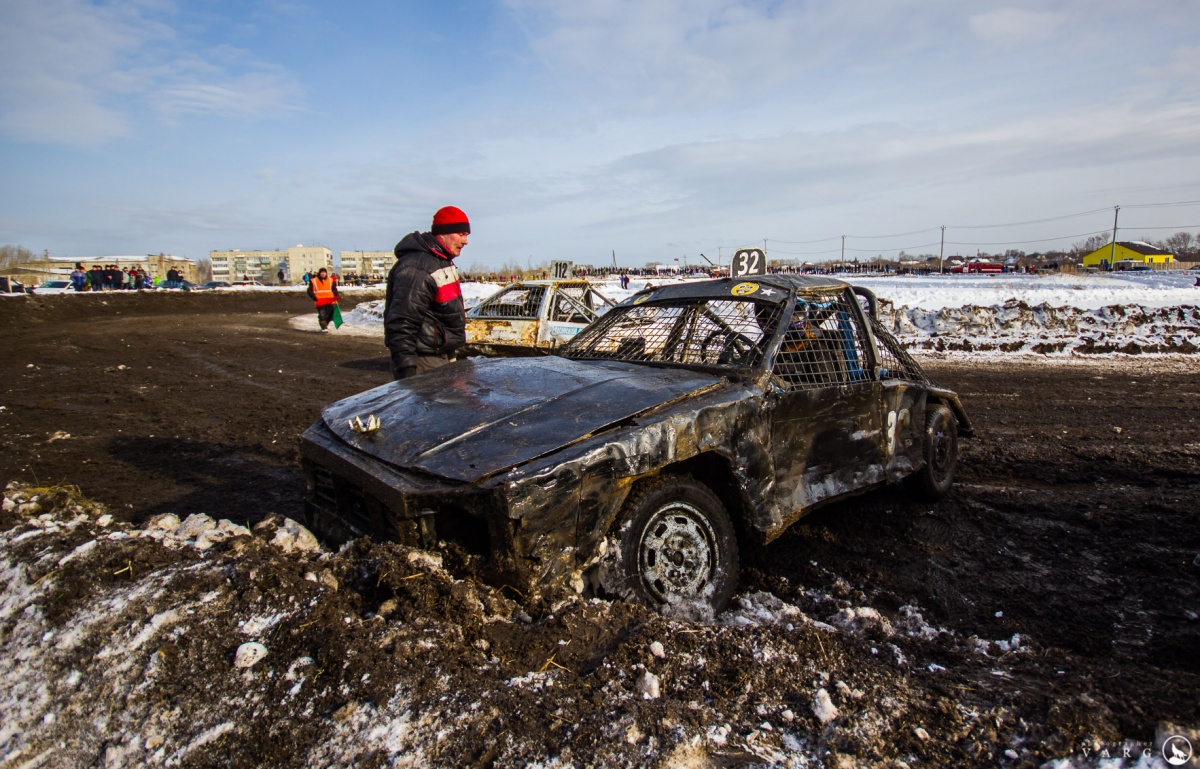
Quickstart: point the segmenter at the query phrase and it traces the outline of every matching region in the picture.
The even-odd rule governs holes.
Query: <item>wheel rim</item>
[[[952,460],[952,441],[951,437],[939,421],[933,428],[931,438],[931,455],[929,461],[938,476],[944,476],[947,472]]]
[[[639,572],[642,583],[654,599],[665,602],[672,598],[695,598],[703,596],[707,587],[712,584],[718,555],[715,532],[706,517],[696,508],[686,503],[676,502],[661,508],[651,517],[643,531],[638,552]]]

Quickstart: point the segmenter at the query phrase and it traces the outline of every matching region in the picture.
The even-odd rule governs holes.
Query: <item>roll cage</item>
[[[928,382],[921,369],[877,321],[877,300],[870,290],[836,281],[825,281],[812,285],[771,286],[769,290],[737,294],[739,286],[724,281],[704,289],[649,290],[629,298],[558,351],[559,356],[578,360],[618,360],[660,366],[684,366],[734,375],[769,369],[787,390],[840,385],[885,378]]]

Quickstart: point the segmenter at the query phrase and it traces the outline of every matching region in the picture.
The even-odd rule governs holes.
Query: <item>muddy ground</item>
[[[287,322],[312,306],[301,294],[258,293],[29,297],[0,301],[0,480],[41,488],[73,483],[94,503],[70,526],[52,523],[75,513],[60,510],[39,522],[15,510],[0,514],[8,607],[0,613],[0,703],[10,727],[0,727],[0,766],[598,765],[1033,766],[1072,756],[1077,766],[1133,749],[1133,758],[1174,732],[1195,735],[1200,717],[1200,367],[1196,359],[1099,359],[1075,363],[923,360],[934,380],[959,392],[978,434],[962,445],[959,481],[947,500],[929,506],[891,489],[818,512],[767,547],[746,549],[738,607],[714,625],[691,625],[653,615],[638,607],[577,599],[532,614],[510,595],[478,582],[447,552],[440,563],[393,546],[362,542],[338,554],[285,553],[260,538],[233,537],[203,552],[132,535],[155,515],[200,513],[251,525],[272,514],[301,518],[302,484],[296,439],[328,402],[389,380],[380,338],[303,332]],[[271,650],[253,669],[235,669],[233,651],[253,637]],[[97,538],[79,557],[60,557]]]

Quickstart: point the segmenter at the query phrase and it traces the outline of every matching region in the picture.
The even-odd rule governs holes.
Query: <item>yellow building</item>
[[[285,282],[299,284],[305,273],[315,274],[322,267],[333,271],[333,258],[331,250],[323,246],[308,246],[298,245],[282,250],[249,250],[209,251],[213,280],[229,282],[244,280],[255,280],[267,284],[278,284],[278,271],[283,268]]]
[[[36,276],[36,280],[25,278],[25,283],[34,284],[47,280],[68,278],[77,262],[86,270],[93,266],[116,265],[120,268],[135,268],[140,272],[145,272],[153,278],[166,278],[167,273],[172,267],[181,273],[183,279],[194,283],[199,281],[199,272],[195,260],[160,253],[156,255],[59,257],[49,257],[24,263],[19,266],[30,275]]]
[[[1083,267],[1098,267],[1102,269],[1126,269],[1134,265],[1159,265],[1170,264],[1175,261],[1172,252],[1163,250],[1144,242],[1136,241],[1132,242],[1120,242],[1108,244],[1084,256],[1082,261]]]
[[[376,277],[385,278],[395,262],[395,254],[391,251],[343,251],[339,252],[342,275],[354,275],[362,277]]]

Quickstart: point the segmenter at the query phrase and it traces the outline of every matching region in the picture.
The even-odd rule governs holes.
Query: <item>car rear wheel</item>
[[[923,451],[925,464],[917,473],[910,477],[910,487],[917,496],[928,501],[935,501],[945,496],[953,484],[957,463],[957,421],[951,409],[942,403],[927,407]]]
[[[711,490],[691,478],[668,476],[655,479],[640,486],[627,501],[619,533],[621,569],[628,597],[660,610],[687,604],[706,604],[715,613],[724,609],[736,589],[738,574],[738,552],[735,532],[724,506]]]

